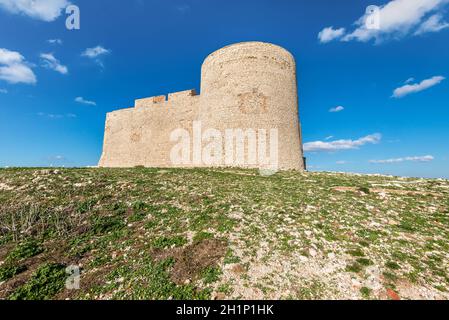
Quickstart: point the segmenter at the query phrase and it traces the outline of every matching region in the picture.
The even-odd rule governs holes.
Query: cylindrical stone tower
[[[296,68],[294,57],[286,50],[276,45],[259,42],[244,42],[225,47],[209,55],[205,60],[202,66],[201,93],[200,113],[202,120],[208,127],[220,130],[233,129],[278,129],[278,141],[279,169],[287,170],[289,169],[304,170],[304,165],[300,126],[298,112],[298,102]]]

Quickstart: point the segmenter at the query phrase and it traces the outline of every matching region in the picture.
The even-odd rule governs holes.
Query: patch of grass
[[[361,187],[360,187],[357,189],[361,192],[365,194],[370,194],[371,192],[369,187],[363,186]]]
[[[399,270],[401,268],[400,265],[395,262],[389,261],[384,265],[388,268],[394,270]]]
[[[221,214],[216,218],[218,220],[216,220],[218,224],[217,230],[220,232],[227,232],[232,231],[232,230],[236,224],[236,221],[228,217],[227,214],[223,214],[225,213]]]
[[[152,261],[149,257],[132,268],[129,266],[123,266],[113,271],[108,277],[111,284],[103,288],[97,288],[96,292],[109,292],[118,286],[114,280],[121,277],[124,278],[124,284],[133,290],[119,292],[112,297],[115,299],[148,300],[165,300],[169,299],[178,300],[206,300],[210,299],[211,291],[208,289],[198,289],[193,284],[183,285],[177,285],[170,279],[169,270],[174,265],[174,260],[170,258],[159,262]]]
[[[366,241],[363,240],[359,242],[360,245],[364,247],[369,247],[370,245],[370,243]]]
[[[96,235],[108,233],[114,231],[118,231],[124,228],[125,224],[122,217],[114,216],[95,216],[92,220],[92,232]]]
[[[442,292],[447,292],[448,291],[444,286],[440,286],[439,285],[435,286],[436,289]]]
[[[365,240],[360,241],[360,245],[364,246],[362,247],[367,247],[366,243],[367,244],[374,242],[379,239],[382,235],[382,232],[378,231],[379,230],[362,229],[360,230],[358,230],[357,233],[359,236],[364,238]]]
[[[360,290],[360,292],[365,299],[369,299],[371,294],[372,290],[366,287],[362,287]]]
[[[126,213],[126,209],[127,209],[126,205],[120,202],[115,202],[117,203],[113,203],[110,207],[110,211],[111,209],[113,211],[115,215],[121,215]]]
[[[5,266],[0,266],[0,282],[2,282],[8,280],[12,278],[16,275],[21,273],[26,270],[26,267],[25,266],[21,266],[3,265]]]
[[[357,261],[356,262],[363,266],[369,266],[373,264],[374,263],[370,260],[366,258],[359,258],[355,260]]]
[[[187,240],[185,237],[181,236],[176,236],[174,237],[162,237],[158,238],[154,241],[153,242],[153,247],[157,249],[161,249],[175,247],[179,247],[183,246],[187,244]]]
[[[146,203],[142,201],[135,201],[132,205],[133,210],[136,211],[142,211],[146,209],[148,207]]]
[[[158,224],[159,223],[155,220],[152,220],[150,221],[146,223],[145,222],[144,228],[147,230],[151,230],[155,228]]]
[[[307,281],[305,285],[300,287],[298,291],[297,292],[297,298],[301,300],[313,300],[320,299],[323,295],[323,294],[326,290],[324,284],[318,280],[314,279],[310,281]]]
[[[94,258],[94,260],[89,263],[89,267],[95,268],[98,267],[105,265],[111,261],[110,257],[105,255],[101,256],[98,256]]]
[[[76,211],[81,214],[86,213],[92,210],[96,203],[96,200],[92,199],[90,199],[85,201],[84,201],[78,204],[77,209]]]
[[[358,263],[354,263],[350,265],[349,265],[346,267],[346,271],[351,272],[358,273],[362,271],[363,269],[363,267]]]
[[[214,283],[219,280],[220,277],[222,273],[220,269],[216,267],[207,267],[202,273],[202,278],[205,284],[210,284]]]
[[[135,212],[128,218],[128,222],[138,222],[143,220],[147,217],[147,213],[143,212]]]
[[[194,244],[195,243],[198,243],[202,241],[207,239],[211,239],[214,238],[214,235],[210,233],[201,231],[203,232],[196,233],[193,239]]]
[[[83,235],[85,236],[77,237],[69,242],[69,244],[70,248],[68,252],[68,256],[74,257],[78,257],[79,258],[83,256],[93,248],[93,246],[89,241],[89,237],[85,235]]]
[[[65,266],[58,264],[46,264],[38,268],[38,269],[27,283],[16,290],[9,298],[11,300],[46,300],[50,299],[64,288],[66,277]]]
[[[136,201],[132,204],[133,214],[129,217],[128,221],[131,222],[136,222],[144,220],[147,216],[148,215],[147,208],[148,210],[148,206],[145,202],[141,201]]]
[[[225,256],[224,260],[224,264],[233,264],[238,263],[242,260],[239,257],[235,256],[234,255],[231,249],[228,249]]]
[[[347,253],[351,255],[351,256],[358,257],[364,257],[365,255],[363,251],[361,249],[357,248],[357,249],[347,251]]]
[[[8,243],[8,242],[12,241],[13,237],[11,235],[7,235],[3,236],[0,235],[0,246]]]
[[[228,296],[232,294],[233,290],[233,289],[231,285],[232,284],[226,283],[225,284],[221,284],[217,289],[218,292],[223,293]]]
[[[27,240],[17,245],[8,255],[6,259],[6,261],[19,261],[30,258],[39,254],[43,252],[43,248],[42,248],[41,244],[34,240]]]
[[[402,230],[408,232],[413,232],[415,229],[412,222],[407,221],[403,221],[397,226]]]
[[[410,272],[406,274],[407,280],[408,278],[410,282],[414,284],[418,283],[419,277],[420,272],[416,270],[411,272]]]
[[[385,279],[393,282],[397,281],[398,277],[394,274],[389,272],[383,272],[383,275]]]

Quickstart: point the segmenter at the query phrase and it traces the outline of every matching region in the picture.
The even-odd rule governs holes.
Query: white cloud
[[[368,144],[376,144],[381,141],[382,135],[378,133],[370,135],[354,140],[337,140],[329,142],[320,141],[310,142],[304,144],[304,151],[310,152],[325,151],[331,152],[334,151],[344,150],[357,149],[362,146]]]
[[[27,66],[23,64],[15,64],[7,66],[0,66],[0,79],[8,82],[14,84],[19,83],[34,84],[37,82],[36,77],[32,70]]]
[[[449,23],[443,21],[442,22],[443,18],[441,14],[436,14],[434,15],[433,15],[424,22],[418,29],[415,33],[415,35],[420,35],[425,33],[434,32],[438,32],[444,29],[449,28]]]
[[[0,93],[5,94],[9,93],[8,92],[6,89],[0,89]]]
[[[332,135],[329,136],[328,135],[325,139],[325,140],[329,140],[335,137]]]
[[[445,81],[445,77],[441,76],[434,76],[434,77],[424,80],[419,83],[411,84],[407,84],[394,90],[392,97],[396,98],[400,98],[410,94],[419,92],[430,88],[441,83],[444,79]]]
[[[60,16],[62,12],[70,3],[69,1],[65,0],[0,0],[0,7],[1,7],[10,12],[16,14],[20,14],[28,16],[32,18],[48,22],[56,20]]]
[[[19,83],[34,84],[38,81],[34,73],[28,65],[23,56],[19,52],[11,51],[7,49],[0,48],[0,79],[14,84]]]
[[[334,38],[343,41],[354,41],[366,42],[374,39],[378,43],[388,39],[397,39],[409,35],[421,34],[427,32],[435,32],[444,29],[446,23],[441,21],[440,13],[445,5],[449,3],[449,0],[391,0],[386,4],[379,7],[379,28],[367,28],[366,23],[367,19],[373,17],[373,13],[366,13],[355,22],[356,28],[342,37]]]
[[[51,39],[47,40],[48,43],[53,44],[57,44],[62,45],[63,41],[60,39]]]
[[[398,158],[382,160],[370,160],[369,163],[382,164],[398,163],[405,162],[430,162],[434,160],[434,157],[430,155],[426,155],[428,156],[416,156],[410,157]]]
[[[67,118],[74,118],[78,117],[76,115],[71,113],[65,114],[54,114],[48,113],[40,112],[36,114],[40,117],[47,118],[53,120]]]
[[[45,53],[47,54],[41,54],[40,57],[41,57],[43,66],[49,69],[53,70],[62,74],[67,74],[68,72],[68,68],[60,63],[58,59],[55,58],[53,54],[49,53]]]
[[[76,99],[75,97],[75,102],[77,102],[83,104],[89,105],[96,106],[96,102],[92,101],[86,100],[82,97],[77,97]]]
[[[341,165],[347,164],[348,162],[344,160],[340,160],[342,161],[336,161],[336,164]]]
[[[408,84],[415,81],[415,78],[412,77],[408,79],[403,83]]]
[[[336,106],[338,107],[332,108],[330,109],[329,112],[334,113],[340,112],[344,110],[345,108],[342,106]]]
[[[331,41],[337,39],[341,38],[345,33],[345,29],[343,28],[335,29],[332,27],[326,27],[328,28],[324,28],[318,35],[318,38],[321,43],[326,43]]]
[[[86,49],[82,54],[82,56],[94,59],[102,55],[109,54],[110,52],[110,50],[103,48],[105,47],[99,46],[95,46],[97,47]]]

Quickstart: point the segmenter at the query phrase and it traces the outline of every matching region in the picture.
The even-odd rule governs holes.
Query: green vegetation
[[[0,169],[0,299],[267,299],[385,299],[387,289],[393,289],[402,299],[431,298],[449,299],[449,260],[449,181],[349,174],[281,172],[266,178],[256,170],[224,169],[151,169],[140,167],[129,169]],[[66,277],[64,265],[82,265],[80,290],[65,290],[64,283]]]
[[[193,285],[176,285],[171,279],[168,270],[173,267],[174,259],[167,259],[158,263],[148,259],[144,259],[139,267],[125,266],[120,267],[110,273],[107,277],[111,284],[103,287],[95,288],[92,291],[96,292],[109,291],[121,288],[131,288],[134,290],[125,290],[119,291],[112,297],[115,299],[138,299],[153,300],[157,299],[164,300],[170,299],[179,300],[205,300],[210,299],[210,290],[206,289],[200,290],[196,289]],[[145,284],[143,287],[142,282]]]
[[[370,190],[369,187],[359,187],[359,189],[357,190],[361,191],[361,192],[366,194],[370,194]]]
[[[0,282],[1,282],[5,281],[26,270],[27,269],[23,266],[16,266],[6,265],[4,266],[0,266]]]
[[[224,264],[233,264],[238,263],[242,260],[238,257],[233,255],[233,253],[231,249],[228,249],[228,250],[225,256],[224,260]]]
[[[216,283],[214,282],[218,281],[221,274],[221,270],[219,268],[213,267],[208,267],[202,272],[202,276],[204,283],[209,284]]]
[[[348,251],[348,254],[352,255],[350,256],[359,257],[363,257],[364,255],[363,251],[360,249],[356,249]]]
[[[194,243],[198,243],[202,241],[207,239],[211,239],[215,237],[214,236],[212,233],[206,232],[199,232],[194,236],[193,241]]]
[[[181,236],[177,236],[175,237],[165,237],[157,238],[153,243],[153,247],[159,249],[169,248],[174,247],[179,247],[184,245],[187,243],[187,239]]]
[[[386,263],[385,266],[390,269],[395,270],[399,270],[400,268],[399,264],[398,264],[395,262],[390,261]]]
[[[365,258],[360,258],[356,260],[356,262],[363,266],[368,266],[373,264],[374,263],[370,260]]]
[[[58,264],[46,264],[38,268],[36,272],[26,284],[16,290],[9,298],[12,300],[46,300],[52,298],[57,293],[62,290],[65,284],[66,277],[65,266]]]
[[[352,272],[357,273],[362,271],[363,267],[363,266],[358,263],[354,263],[352,264],[347,266],[346,269],[348,272]]]
[[[33,240],[27,240],[17,245],[10,253],[7,257],[6,261],[18,261],[32,257],[37,255],[43,252],[43,248],[41,246],[37,241]]]
[[[363,298],[368,299],[369,299],[371,294],[372,290],[366,287],[362,287],[360,290],[361,295],[362,293]]]

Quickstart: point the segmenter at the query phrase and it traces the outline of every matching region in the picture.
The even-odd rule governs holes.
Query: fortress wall
[[[170,135],[173,130],[184,127],[191,134],[194,120],[198,118],[199,104],[199,96],[194,96],[189,92],[170,94],[167,101],[157,97],[136,100],[135,108],[115,111],[107,114],[103,153],[99,165],[103,167],[132,167],[136,166],[159,167],[173,167],[170,158],[170,151],[175,143],[170,141]]]
[[[200,108],[201,117],[209,126],[222,130],[229,128],[239,128],[268,129],[277,128],[279,133],[279,165],[281,169],[304,169],[303,157],[298,116],[298,103],[295,59],[289,52],[282,48],[271,44],[256,42],[247,42],[226,47],[215,52],[208,56],[202,67],[201,89],[202,97]]]

